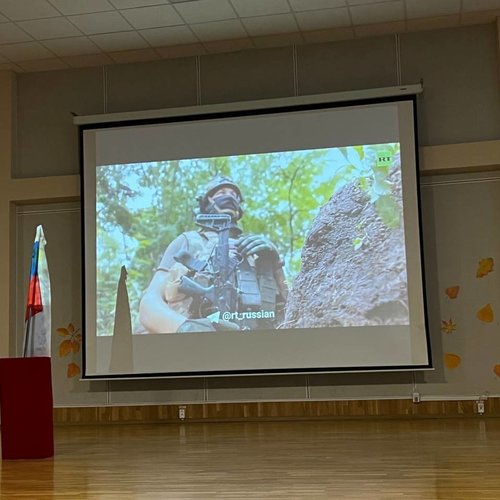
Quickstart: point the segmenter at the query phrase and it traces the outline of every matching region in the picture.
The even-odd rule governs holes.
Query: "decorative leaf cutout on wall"
[[[482,259],[481,259],[478,264],[476,275],[477,278],[482,278],[489,274],[489,273],[493,271],[494,261],[494,259],[490,257]]]
[[[80,367],[75,363],[69,363],[67,369],[67,377],[70,378],[77,376],[81,373]]]
[[[499,377],[500,377],[500,364],[498,364],[494,366],[493,370],[495,374]]]
[[[456,329],[456,325],[451,318],[448,320],[442,320],[442,322],[441,331],[444,333],[449,334],[453,333]]]
[[[454,286],[446,288],[445,293],[450,299],[454,299],[457,298],[458,294],[459,294],[460,286],[456,285],[457,286]]]
[[[461,357],[458,355],[450,353],[445,353],[444,356],[444,360],[445,366],[449,369],[454,369],[458,367],[460,365],[461,361]]]
[[[69,323],[67,327],[61,327],[56,329],[56,331],[60,336],[64,338],[59,345],[59,349],[58,351],[59,357],[65,357],[71,354],[78,354],[80,350],[80,345],[82,341],[82,336],[79,330],[75,327],[73,323]],[[74,377],[80,374],[81,370],[78,364],[72,362],[68,364],[67,371],[67,377],[70,378]]]
[[[67,339],[62,341],[59,346],[59,357],[64,357],[68,355],[72,352],[72,340]]]
[[[478,320],[488,323],[492,323],[494,319],[494,315],[493,310],[491,304],[487,304],[477,312],[476,316]]]

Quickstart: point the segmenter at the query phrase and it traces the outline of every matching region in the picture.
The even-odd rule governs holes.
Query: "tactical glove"
[[[253,254],[266,254],[278,260],[279,260],[278,250],[275,246],[269,239],[262,235],[248,235],[240,238],[236,241],[237,250],[242,256],[246,257]]]

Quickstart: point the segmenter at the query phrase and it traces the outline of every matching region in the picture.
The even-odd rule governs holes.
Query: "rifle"
[[[231,217],[227,214],[197,214],[196,219],[196,224],[205,229],[217,232],[218,236],[218,243],[215,248],[213,259],[213,284],[207,287],[202,286],[192,279],[186,276],[181,277],[178,291],[186,295],[204,300],[214,307],[216,311],[221,313],[235,311],[237,302],[237,290],[230,280],[231,275],[229,252],[229,234],[231,226]],[[207,262],[202,262],[195,258],[188,251],[183,251],[175,255],[174,259],[185,266],[191,271],[200,272],[206,267]]]

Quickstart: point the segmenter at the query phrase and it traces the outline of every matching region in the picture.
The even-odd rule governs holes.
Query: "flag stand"
[[[0,359],[0,406],[2,459],[24,459],[45,458],[54,456],[52,383],[50,349],[50,281],[44,248],[46,243],[43,229],[40,224],[36,229],[35,239],[32,252],[26,314],[25,318],[26,324],[23,349],[24,358],[8,358]]]
[[[53,409],[51,367],[51,359],[47,357],[32,357],[30,358],[6,358],[0,359],[0,406],[2,459],[32,459],[53,457],[54,453],[53,422]]]

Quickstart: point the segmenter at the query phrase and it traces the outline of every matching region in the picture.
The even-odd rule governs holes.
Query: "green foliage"
[[[339,148],[345,159],[345,165],[346,179],[349,178],[358,182],[359,187],[369,195],[371,203],[373,203],[378,214],[386,226],[392,229],[396,228],[400,226],[400,207],[393,193],[393,186],[389,179],[390,167],[387,157],[392,158],[399,154],[399,144],[384,144],[382,145],[358,146],[350,148]],[[383,160],[379,161],[380,155],[383,155]],[[360,248],[359,242],[355,247]]]
[[[384,144],[382,145],[358,146],[350,148],[339,148],[345,158],[345,165],[346,179],[356,180],[360,189],[367,193],[379,216],[387,227],[393,229],[399,228],[401,215],[400,206],[393,192],[393,187],[389,177],[391,163],[395,156],[399,154],[399,144]],[[353,241],[353,247],[356,251],[361,248],[366,238],[366,234],[356,237]]]
[[[394,229],[398,228],[400,225],[400,214],[399,207],[397,203],[394,198],[390,195],[385,195],[379,197],[375,202],[375,206],[378,214],[387,227]]]
[[[116,291],[122,265],[126,265],[128,272],[127,284],[133,322],[136,323],[140,298],[148,284],[168,244],[182,232],[195,229],[193,213],[197,208],[197,196],[203,195],[203,186],[217,173],[228,176],[241,187],[244,198],[241,226],[245,233],[265,234],[276,245],[285,264],[285,272],[290,284],[300,269],[302,247],[320,208],[344,185],[355,181],[368,193],[382,219],[390,228],[395,226],[397,206],[392,198],[388,170],[376,166],[377,146],[357,146],[339,149],[324,149],[160,162],[99,167],[96,174],[97,196],[96,202],[97,222],[96,228],[98,269],[97,274],[98,313],[97,328],[98,335],[112,335],[113,329]],[[390,146],[396,155],[398,145]],[[388,145],[381,145],[384,151],[388,151]]]

